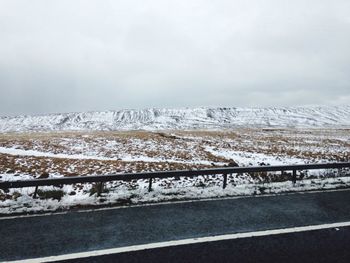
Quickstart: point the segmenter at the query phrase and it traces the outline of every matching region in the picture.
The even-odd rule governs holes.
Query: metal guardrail
[[[266,166],[236,167],[228,167],[193,170],[157,171],[159,172],[128,173],[104,175],[82,176],[55,178],[40,179],[0,182],[0,189],[32,187],[36,187],[34,197],[35,197],[39,186],[60,186],[65,184],[88,183],[100,183],[101,191],[104,182],[115,181],[127,181],[143,179],[149,179],[148,191],[152,191],[152,179],[158,178],[161,179],[175,177],[193,177],[205,175],[223,175],[223,188],[227,187],[227,175],[231,174],[265,172],[281,171],[283,172],[288,171],[292,171],[291,178],[292,182],[295,183],[297,178],[297,171],[321,169],[333,169],[350,168],[350,162],[342,162],[340,163],[328,163],[312,164],[290,165]]]

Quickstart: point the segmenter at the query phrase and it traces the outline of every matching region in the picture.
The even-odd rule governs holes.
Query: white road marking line
[[[338,229],[342,227],[346,227],[350,226],[350,222],[341,222],[337,223],[325,224],[279,229],[267,230],[251,232],[231,234],[186,239],[153,243],[108,249],[98,250],[86,252],[74,253],[62,255],[30,259],[23,260],[9,261],[6,262],[18,263],[29,262],[27,263],[48,262],[52,262],[62,260],[67,260],[90,257],[130,252],[160,248],[184,245],[229,240],[247,238],[264,236],[284,234],[293,233],[303,232],[333,228]]]
[[[278,193],[258,195],[250,195],[232,196],[215,198],[208,198],[187,200],[171,201],[162,202],[156,203],[149,203],[129,205],[123,206],[107,207],[97,208],[78,210],[69,210],[61,212],[53,212],[37,214],[31,214],[14,216],[10,216],[0,217],[0,220],[9,220],[19,218],[42,217],[47,216],[62,215],[70,213],[85,213],[98,211],[113,210],[121,209],[134,208],[149,206],[157,206],[166,205],[187,203],[216,201],[225,200],[230,200],[248,198],[255,198],[272,197],[289,195],[306,194],[311,194],[333,192],[339,192],[350,191],[350,188],[343,189],[333,189],[319,190],[301,191],[282,193]]]

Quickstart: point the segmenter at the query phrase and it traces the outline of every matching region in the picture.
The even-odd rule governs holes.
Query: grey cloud
[[[0,0],[0,13],[0,115],[5,115],[128,108],[192,106],[288,106],[308,104],[349,104],[350,64],[350,20],[347,12],[350,8],[349,0],[289,1],[283,0],[257,1],[194,1],[139,1],[48,1],[40,0],[32,1]]]

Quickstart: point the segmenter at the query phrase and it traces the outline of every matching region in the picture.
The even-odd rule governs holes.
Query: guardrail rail
[[[152,180],[157,178],[160,179],[176,177],[193,177],[207,175],[223,175],[223,188],[226,188],[227,184],[227,178],[228,174],[252,173],[263,172],[281,171],[282,173],[286,171],[292,171],[290,180],[295,183],[297,179],[297,171],[321,169],[335,169],[350,168],[350,162],[341,162],[339,163],[330,163],[308,164],[293,165],[263,166],[239,167],[226,167],[205,169],[193,170],[185,170],[163,171],[153,172],[131,173],[126,173],[103,175],[81,176],[55,178],[39,179],[12,181],[0,181],[0,189],[35,187],[34,198],[36,197],[38,188],[40,186],[59,186],[67,184],[86,183],[100,183],[98,194],[100,194],[103,188],[103,183],[113,181],[127,181],[143,179],[149,179],[148,191],[152,191]]]

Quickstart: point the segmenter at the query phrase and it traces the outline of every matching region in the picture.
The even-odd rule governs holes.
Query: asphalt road
[[[112,262],[135,263],[141,262],[164,263],[200,263],[211,262],[216,263],[220,262],[259,263],[265,262],[292,263],[302,262],[333,263],[350,263],[350,227],[345,228],[331,229],[298,233],[284,234],[273,236],[267,236],[211,242],[170,247],[158,248],[150,250],[145,250],[78,259],[59,261],[63,263],[84,262],[90,262],[99,263]]]
[[[6,219],[0,219],[0,261],[43,257],[73,253],[166,241],[256,231],[350,221],[350,190],[344,191],[309,193],[219,200],[168,204],[95,211],[91,212],[72,212],[64,214]],[[156,249],[153,254],[149,251],[133,252],[134,257],[126,257],[132,262],[146,261],[148,255],[149,260],[155,262],[171,262],[171,254],[175,262],[199,262],[200,256],[193,259],[187,258],[199,254],[208,256],[200,262],[210,262],[210,254],[215,256],[216,262],[225,261],[229,258],[225,254],[239,258],[254,257],[252,251],[261,255],[265,253],[277,257],[281,251],[280,257],[290,259],[294,258],[288,254],[294,252],[299,253],[306,247],[310,248],[306,254],[311,258],[316,254],[338,255],[338,263],[343,258],[350,262],[350,254],[346,250],[350,245],[349,228],[345,227],[337,231],[333,229],[287,234],[271,237],[250,238]],[[112,254],[103,258],[91,258],[91,262],[117,261]],[[127,256],[128,252],[114,256],[119,257]],[[188,255],[181,260],[178,255]],[[124,258],[117,262],[129,262]],[[183,253],[178,252],[182,248]],[[330,248],[327,253],[326,247]]]

